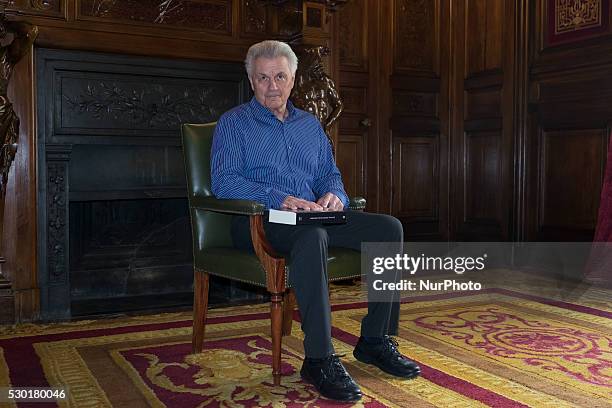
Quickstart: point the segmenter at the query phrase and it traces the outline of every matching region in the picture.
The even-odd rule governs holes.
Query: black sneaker
[[[359,401],[362,397],[362,393],[360,389],[347,372],[336,354],[333,354],[328,357],[320,359],[305,358],[300,373],[303,380],[314,385],[317,390],[323,397],[337,401],[350,402]]]
[[[394,376],[408,379],[416,377],[420,375],[420,368],[416,363],[405,357],[398,351],[398,342],[389,336],[383,336],[382,342],[374,344],[366,343],[361,336],[353,352],[354,357],[361,362],[374,365],[383,371]]]

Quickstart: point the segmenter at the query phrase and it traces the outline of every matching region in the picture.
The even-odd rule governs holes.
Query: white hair
[[[293,76],[295,76],[298,64],[298,59],[295,53],[287,43],[274,40],[266,40],[252,45],[249,49],[245,61],[245,68],[250,79],[252,77],[254,66],[254,61],[259,58],[275,59],[273,58],[283,57],[287,58],[290,71]]]

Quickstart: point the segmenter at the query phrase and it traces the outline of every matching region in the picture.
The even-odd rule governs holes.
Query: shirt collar
[[[254,95],[249,103],[249,104],[255,115],[257,118],[271,117],[278,120],[272,111],[266,107],[260,104]],[[284,121],[288,121],[294,119],[297,113],[296,109],[292,102],[289,99],[287,102],[287,108],[288,114]]]

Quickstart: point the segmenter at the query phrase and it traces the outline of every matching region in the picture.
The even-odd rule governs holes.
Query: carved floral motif
[[[102,18],[109,18],[115,20],[122,20],[143,23],[178,26],[188,28],[200,28],[208,30],[230,32],[231,14],[230,3],[205,2],[190,0],[83,0],[79,3],[81,15]]]
[[[59,162],[49,162],[47,166],[47,257],[47,265],[49,273],[49,280],[55,282],[63,280],[66,276],[67,266],[66,246],[67,236],[66,226],[67,216],[66,199],[67,201],[66,183],[66,161]]]
[[[266,25],[266,13],[265,9],[261,3],[257,0],[244,0],[244,5],[243,9],[244,13],[244,31],[248,33],[261,33],[265,31]]]
[[[219,96],[212,87],[181,88],[183,90],[170,89],[160,84],[152,84],[145,90],[141,87],[137,89],[128,85],[122,86],[101,81],[97,83],[88,82],[86,88],[78,95],[65,94],[64,99],[69,110],[79,115],[89,115],[96,119],[106,119],[123,120],[149,127],[168,128],[177,128],[182,123],[192,121],[205,122],[214,120],[230,107],[231,102],[228,97]]]

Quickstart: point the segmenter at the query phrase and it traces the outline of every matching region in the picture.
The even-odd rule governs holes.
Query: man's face
[[[258,102],[275,113],[284,113],[287,101],[291,93],[294,83],[294,78],[290,71],[288,61],[286,57],[272,58],[274,59],[262,58],[257,58],[254,62],[254,68],[252,76],[250,80],[253,91]]]

